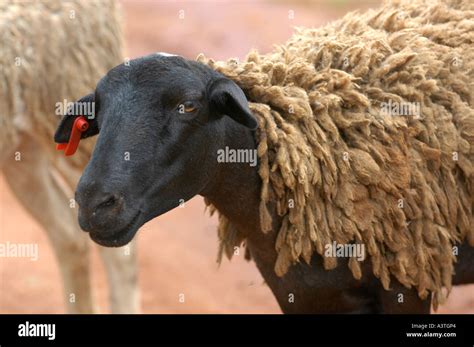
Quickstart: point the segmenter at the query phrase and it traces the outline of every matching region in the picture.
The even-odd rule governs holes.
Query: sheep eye
[[[194,112],[197,108],[197,104],[191,101],[187,101],[183,103],[182,102],[179,106],[178,104],[178,109],[179,113],[190,113]]]

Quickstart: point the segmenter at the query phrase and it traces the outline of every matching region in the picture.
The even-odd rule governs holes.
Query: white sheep
[[[0,6],[0,67],[0,167],[13,193],[34,218],[39,222],[47,233],[57,258],[63,278],[68,312],[93,312],[93,306],[90,280],[89,243],[85,235],[77,226],[73,191],[78,178],[90,155],[92,144],[82,146],[76,155],[67,159],[52,147],[50,140],[59,116],[54,113],[65,100],[73,100],[94,86],[99,76],[122,60],[118,6],[112,1],[91,1],[63,2],[59,1],[31,2],[1,1]],[[132,246],[129,253],[126,249],[100,249],[107,273],[111,291],[111,308],[113,312],[132,313],[138,311],[138,296],[135,254]]]

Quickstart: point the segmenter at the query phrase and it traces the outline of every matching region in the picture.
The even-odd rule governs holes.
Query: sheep
[[[284,313],[427,313],[445,298],[453,284],[474,283],[474,227],[473,216],[474,168],[473,51],[474,6],[466,0],[449,2],[397,1],[363,14],[350,13],[342,19],[319,29],[299,29],[287,43],[264,55],[252,51],[244,61],[215,62],[201,55],[195,62],[176,56],[152,54],[112,68],[82,101],[96,101],[95,114],[82,138],[100,134],[91,159],[81,177],[75,193],[79,207],[79,224],[95,242],[108,247],[121,246],[132,240],[141,225],[198,194],[204,197],[212,212],[219,211],[220,257],[232,255],[236,247],[246,244],[246,257],[253,259]],[[56,143],[66,143],[78,114],[64,116],[55,134]],[[257,151],[258,166],[236,160],[238,151]]]
[[[118,7],[113,1],[89,1],[63,2],[59,1],[33,2],[1,1],[0,6],[0,38],[2,45],[0,52],[0,167],[10,188],[29,213],[39,222],[47,233],[60,267],[64,286],[64,295],[68,313],[89,313],[94,311],[89,264],[89,240],[77,226],[77,215],[74,207],[73,192],[81,172],[90,156],[93,142],[81,147],[76,156],[66,159],[58,152],[51,148],[49,139],[53,136],[57,120],[57,108],[67,100],[73,100],[95,85],[95,80],[109,69],[122,61],[121,38]],[[100,249],[110,284],[110,299],[112,312],[132,313],[138,311],[138,293],[134,245],[129,249]]]

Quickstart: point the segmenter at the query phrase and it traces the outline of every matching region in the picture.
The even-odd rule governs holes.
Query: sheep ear
[[[251,112],[248,106],[248,102],[243,92],[239,86],[229,79],[225,78],[222,78],[212,81],[208,89],[208,93],[211,106],[211,109],[220,115],[226,115],[243,125],[252,130],[256,130],[258,127],[258,122]]]
[[[95,117],[95,97],[93,92],[75,102],[72,106],[65,110],[65,114],[61,120],[59,125],[54,136],[55,143],[67,143],[69,140],[73,125],[74,122],[77,117],[84,116],[89,124],[89,126],[87,130],[81,133],[81,138],[87,138],[98,134],[99,132],[97,120]]]

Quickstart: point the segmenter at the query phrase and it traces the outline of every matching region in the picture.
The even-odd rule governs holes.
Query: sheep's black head
[[[223,140],[228,122],[240,123],[244,127],[255,129],[258,123],[249,110],[244,93],[235,83],[202,64],[179,57],[154,54],[115,67],[99,82],[94,93],[80,100],[95,103],[95,118],[90,121],[89,129],[81,135],[87,137],[99,134],[93,154],[79,182],[76,192],[76,199],[79,204],[79,222],[83,230],[89,231],[92,239],[103,246],[122,246],[131,240],[140,226],[149,220],[168,211],[203,191],[212,179],[217,167],[217,151],[224,146]],[[65,116],[55,134],[55,142],[67,142],[74,116]]]

